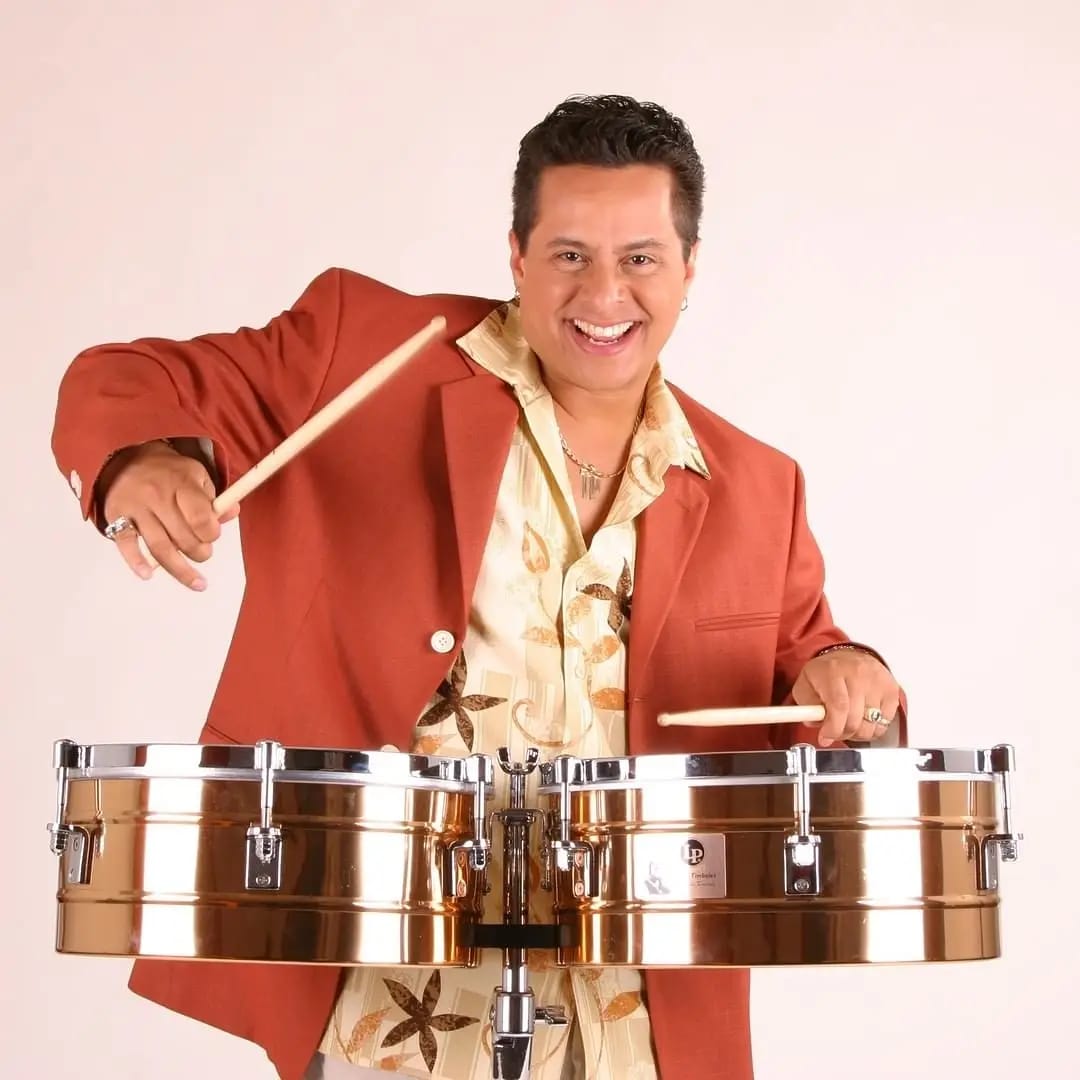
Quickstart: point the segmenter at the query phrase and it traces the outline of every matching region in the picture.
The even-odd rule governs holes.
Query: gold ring
[[[863,718],[866,722],[879,726],[886,727],[890,725],[891,719],[886,717],[882,711],[878,708],[869,708],[864,711]]]

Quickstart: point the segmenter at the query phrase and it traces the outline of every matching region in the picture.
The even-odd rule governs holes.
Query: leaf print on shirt
[[[462,697],[467,678],[467,665],[463,649],[454,664],[448,677],[440,685],[437,692],[443,699],[430,707],[417,722],[417,726],[429,726],[440,723],[452,715],[456,717],[457,731],[470,752],[473,748],[474,736],[474,726],[468,711],[482,711],[503,703],[507,699],[476,694]]]
[[[597,708],[614,711],[625,711],[625,694],[622,689],[614,687],[606,687],[590,693],[590,700]]]
[[[375,1062],[375,1066],[378,1070],[390,1072],[396,1074],[400,1069],[413,1055],[411,1054],[398,1054],[384,1057]]]
[[[345,1049],[346,1054],[350,1061],[367,1039],[375,1034],[387,1014],[391,1011],[389,1006],[361,1017],[355,1024]]]
[[[413,753],[423,755],[435,755],[450,736],[444,735],[425,735],[416,740],[413,746]]]
[[[437,968],[432,973],[425,987],[422,1000],[418,1000],[405,985],[385,977],[383,981],[396,1004],[408,1014],[408,1018],[395,1026],[382,1041],[379,1048],[386,1048],[403,1043],[414,1034],[418,1034],[421,1053],[429,1072],[433,1072],[438,1052],[434,1030],[447,1032],[460,1029],[479,1022],[479,1018],[451,1013],[433,1014],[441,992],[441,976]]]
[[[531,573],[538,574],[544,573],[550,568],[551,562],[547,544],[537,531],[526,521],[522,542],[522,558],[526,567]]]
[[[626,475],[647,495],[653,498],[659,497],[664,491],[663,473],[666,469],[667,462],[656,460],[642,453],[634,453],[627,464]]]
[[[565,621],[568,626],[576,626],[583,622],[589,615],[591,605],[590,596],[580,594],[573,597],[566,606]]]
[[[542,749],[565,749],[568,744],[564,734],[560,734],[559,738],[550,738],[551,732],[546,731],[542,734],[538,729],[538,722],[535,703],[530,699],[520,699],[511,706],[510,717],[515,728],[532,744]],[[560,733],[565,729],[559,728]]]
[[[624,559],[623,568],[614,591],[609,586],[599,583],[585,585],[578,591],[590,597],[609,601],[608,625],[617,633],[625,620],[630,618],[631,610],[631,592],[632,580],[627,560]]]
[[[623,992],[618,994],[601,1009],[601,1021],[610,1022],[622,1019],[635,1011],[641,1004],[641,994],[637,992]]]
[[[619,646],[618,639],[610,635],[605,635],[592,644],[585,652],[585,661],[589,664],[600,664],[609,659],[617,653]]]

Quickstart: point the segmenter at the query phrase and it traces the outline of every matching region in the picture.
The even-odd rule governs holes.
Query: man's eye
[[[582,257],[579,252],[571,251],[566,251],[559,254],[558,258],[564,261],[572,262],[576,262],[580,261]]]
[[[651,265],[654,261],[652,257],[641,253],[630,256],[630,260],[633,265],[641,267]]]

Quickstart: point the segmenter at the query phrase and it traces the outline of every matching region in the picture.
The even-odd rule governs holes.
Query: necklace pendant
[[[580,466],[581,488],[581,492],[583,499],[592,500],[598,496],[600,484],[596,471],[589,466]]]

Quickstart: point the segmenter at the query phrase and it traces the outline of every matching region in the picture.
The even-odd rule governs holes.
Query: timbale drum
[[[646,967],[879,963],[985,959],[1000,955],[998,862],[1016,859],[1018,836],[1011,832],[1010,777],[1013,749],[816,749],[803,744],[788,751],[713,753],[592,759],[557,758],[542,765],[540,794],[550,819],[554,915],[574,943],[559,950],[561,964]]]
[[[480,959],[466,932],[482,915],[488,842],[484,833],[485,801],[491,792],[491,760],[286,746],[270,741],[253,745],[79,744],[64,740],[55,746],[59,810],[50,828],[53,849],[60,857],[56,948],[63,953],[302,963],[472,966]]]

